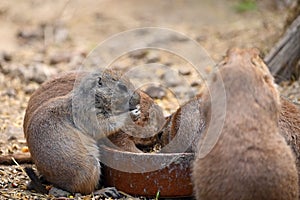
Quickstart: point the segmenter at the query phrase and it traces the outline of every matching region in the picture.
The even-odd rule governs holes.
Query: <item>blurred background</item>
[[[169,28],[182,32],[195,39],[209,51],[217,59],[219,54],[223,54],[225,50],[231,46],[258,46],[265,52],[274,42],[281,33],[289,13],[288,9],[294,6],[296,0],[266,0],[262,1],[246,0],[229,0],[225,1],[217,0],[169,0],[161,1],[157,0],[149,1],[128,0],[124,1],[110,0],[88,1],[70,0],[44,0],[30,0],[26,1],[16,0],[0,0],[0,23],[1,27],[0,34],[0,50],[11,53],[22,52],[28,56],[32,52],[41,54],[44,50],[49,55],[58,48],[62,51],[88,51],[95,47],[101,41],[112,35],[129,29],[148,26]]]

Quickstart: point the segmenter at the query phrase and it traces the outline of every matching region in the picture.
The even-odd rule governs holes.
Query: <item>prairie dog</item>
[[[224,83],[226,95],[226,115],[222,131],[217,142],[213,148],[205,157],[201,158],[197,157],[198,153],[193,164],[193,171],[192,175],[196,199],[214,200],[215,199],[247,200],[254,199],[280,199],[284,200],[293,199],[298,199],[298,176],[294,157],[292,151],[279,131],[278,124],[280,112],[280,101],[279,94],[275,87],[273,79],[267,67],[259,57],[259,52],[254,49],[245,50],[233,49],[228,52],[224,62],[219,65],[219,71]],[[217,94],[220,88],[216,87],[216,81],[221,77],[213,76],[212,80],[208,88]],[[207,90],[204,94],[205,101],[210,101],[209,93]],[[223,98],[219,96],[215,96],[212,100],[218,102],[214,105],[219,105],[218,100]],[[216,126],[212,121],[208,126]],[[211,114],[208,106],[208,118]]]
[[[32,158],[39,172],[44,176],[46,180],[58,187],[71,192],[79,192],[83,194],[89,194],[97,188],[101,174],[98,142],[107,136],[120,133],[123,127],[130,119],[131,114],[130,110],[135,110],[141,100],[140,91],[135,92],[133,87],[129,81],[118,72],[110,70],[105,71],[91,74],[82,72],[81,73],[73,72],[64,74],[46,82],[34,93],[30,99],[27,107],[23,126],[25,135]],[[159,107],[152,107],[147,111],[162,113]],[[136,150],[133,143],[129,143],[132,147],[127,149]],[[140,121],[140,116],[135,116],[139,119],[135,121]],[[74,86],[75,80],[78,85]],[[153,124],[157,123],[155,118]]]

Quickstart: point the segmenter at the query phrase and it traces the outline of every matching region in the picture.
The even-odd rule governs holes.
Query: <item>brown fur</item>
[[[170,153],[191,152],[196,152],[197,142],[200,139],[201,135],[205,128],[205,122],[204,109],[203,111],[204,104],[200,95],[198,96],[184,104],[184,105],[177,109],[177,111],[167,118],[164,126],[160,132],[161,135],[162,153]],[[170,146],[166,146],[171,142]],[[192,129],[197,130],[192,132]]]
[[[280,109],[279,95],[274,85],[272,76],[265,65],[258,56],[258,51],[253,49],[245,50],[234,49],[228,52],[228,56],[225,60],[219,67],[219,71],[221,75],[225,86],[226,94],[226,115],[224,125],[220,136],[217,142],[211,151],[203,158],[196,157],[193,166],[193,178],[195,193],[197,199],[213,200],[218,199],[243,200],[261,199],[280,199],[285,200],[294,199],[298,199],[298,177],[294,157],[291,150],[284,139],[279,132],[278,124]],[[209,86],[210,91],[218,92],[219,88],[216,87],[215,83],[220,77],[215,76]],[[210,99],[208,91],[204,95],[204,99]],[[216,96],[213,100],[217,102],[223,97]],[[206,123],[214,127],[215,123]]]
[[[121,149],[127,151],[139,153],[142,153],[142,151],[136,147],[137,145],[146,147],[151,146],[158,143],[159,139],[157,133],[159,129],[163,124],[165,120],[163,114],[162,109],[156,104],[154,102],[148,95],[141,91],[136,91],[139,95],[140,99],[139,98],[140,113],[139,117],[135,120],[133,124],[128,122],[124,128],[118,132],[109,136],[109,140],[115,145]]]
[[[133,89],[129,81],[120,74],[113,71],[105,71],[102,73],[91,74],[73,72],[64,74],[44,83],[32,96],[27,107],[23,126],[25,135],[32,158],[36,165],[39,172],[44,176],[46,180],[52,183],[56,186],[71,192],[79,192],[85,194],[90,193],[96,189],[98,185],[101,173],[100,166],[100,155],[98,147],[98,142],[103,137],[122,132],[122,125],[123,116],[113,112],[112,105],[114,106],[115,111],[122,111],[126,113],[126,108],[122,105],[130,105],[130,99]],[[94,127],[92,115],[88,114],[94,110],[100,125]],[[83,118],[76,123],[74,119],[73,109],[80,109],[75,114]],[[79,86],[83,84],[84,88],[73,89],[75,80],[78,80]],[[131,145],[131,149],[136,148],[134,143],[126,142]],[[97,85],[99,76],[101,79],[101,86]],[[140,97],[133,105],[139,103]],[[77,105],[77,98],[80,105]],[[161,112],[160,109],[154,112]],[[112,85],[117,87],[112,89]],[[71,102],[75,99],[75,104]],[[93,90],[96,94],[94,97]]]
[[[282,97],[281,100],[281,111],[279,121],[279,125],[281,134],[284,136],[287,142],[291,147],[295,155],[296,159],[296,163],[298,171],[298,175],[300,178],[300,111],[299,107],[298,107],[288,100]],[[299,184],[300,186],[300,181]]]

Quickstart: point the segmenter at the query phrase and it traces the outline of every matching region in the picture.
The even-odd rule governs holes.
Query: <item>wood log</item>
[[[0,164],[5,165],[11,165],[15,164],[12,158],[14,158],[15,159],[17,163],[21,164],[25,164],[26,163],[31,164],[33,163],[30,153],[16,153],[18,154],[6,155],[0,155]]]
[[[264,59],[264,60],[269,67],[271,72],[276,79],[277,82],[280,82],[284,80],[290,80],[294,77],[295,78],[299,78],[300,72],[300,62],[299,64],[300,56],[300,14],[292,23],[283,36],[269,53]]]

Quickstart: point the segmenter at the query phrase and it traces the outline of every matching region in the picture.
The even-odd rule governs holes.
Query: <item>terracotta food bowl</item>
[[[155,197],[159,191],[159,197],[188,197],[192,196],[193,191],[191,179],[191,170],[190,168],[193,157],[193,153],[136,153],[120,151],[106,146],[101,146],[101,157],[103,169],[104,181],[105,186],[110,187],[116,187],[117,189],[134,196]]]

